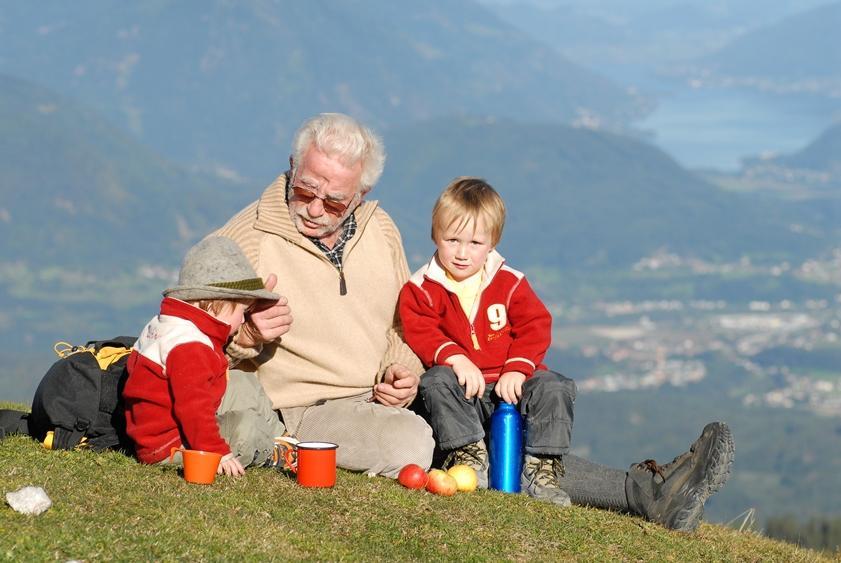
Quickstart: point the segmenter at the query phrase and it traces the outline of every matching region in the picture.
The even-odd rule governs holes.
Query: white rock
[[[16,511],[25,514],[38,515],[50,508],[52,506],[52,502],[42,487],[26,486],[14,492],[6,493],[6,499],[9,505]]]

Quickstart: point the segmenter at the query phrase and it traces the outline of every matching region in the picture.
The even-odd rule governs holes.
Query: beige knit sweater
[[[398,228],[375,201],[363,202],[356,210],[357,232],[344,249],[343,266],[348,294],[339,295],[339,271],[312,242],[298,232],[290,218],[284,195],[286,174],[278,177],[264,192],[259,200],[245,208],[216,233],[235,239],[261,277],[277,274],[278,283],[274,291],[288,298],[294,321],[279,343],[267,344],[254,361],[258,377],[276,409],[310,405],[322,400],[353,396],[369,391],[390,364],[400,363],[419,375],[423,368],[400,334],[396,309],[399,291],[410,275]]]

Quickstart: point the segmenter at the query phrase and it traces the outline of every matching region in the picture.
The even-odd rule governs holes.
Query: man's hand
[[[236,457],[235,458],[232,452],[222,458],[217,469],[217,474],[221,474],[238,477],[244,475],[245,471],[242,465]]]
[[[482,397],[485,389],[485,381],[484,376],[479,368],[465,355],[460,354],[448,358],[447,362],[451,365],[457,377],[458,382],[465,390],[465,399],[470,399],[475,396]]]
[[[373,399],[381,404],[389,406],[402,407],[408,406],[414,399],[417,394],[419,382],[419,377],[411,372],[408,368],[400,364],[391,364],[385,371],[382,382],[374,385],[373,392]]]
[[[257,301],[248,314],[246,322],[241,327],[236,342],[240,346],[247,348],[253,348],[260,344],[277,340],[284,334],[289,331],[293,318],[291,314],[291,310],[285,297],[281,297],[278,301],[274,302],[262,300]],[[272,291],[277,283],[277,278],[275,274],[270,274],[265,282],[265,289]]]
[[[524,373],[513,371],[503,373],[494,388],[494,392],[507,403],[516,404],[519,400],[522,394],[522,385],[526,378]]]

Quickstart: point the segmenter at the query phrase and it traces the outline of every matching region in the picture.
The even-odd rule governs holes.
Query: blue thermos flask
[[[515,405],[505,402],[500,402],[491,417],[490,428],[489,466],[489,488],[511,493],[520,493],[520,479],[522,460],[522,446],[523,436],[521,415]]]

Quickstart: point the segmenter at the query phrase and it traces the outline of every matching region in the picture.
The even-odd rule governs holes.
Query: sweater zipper
[[[478,293],[474,297],[471,307],[470,317],[468,319],[470,324],[471,338],[474,350],[478,351],[481,350],[475,328],[475,321],[481,301],[483,288],[481,282]],[[484,272],[482,280],[484,281]]]
[[[337,269],[339,274],[339,293],[343,296],[347,294],[346,281],[343,272],[343,267],[338,265]]]

